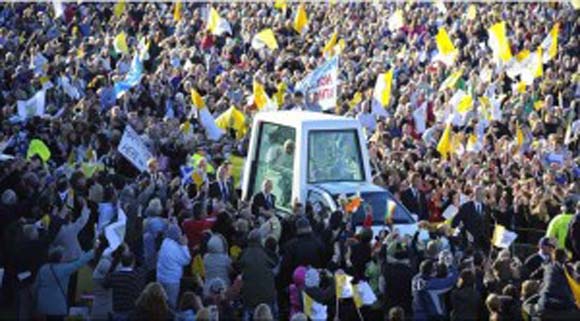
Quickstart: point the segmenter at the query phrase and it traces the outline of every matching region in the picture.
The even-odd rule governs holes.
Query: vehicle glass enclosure
[[[308,183],[318,183],[338,181],[362,181],[365,179],[358,133],[356,129],[347,129],[343,130],[311,130],[308,134],[308,149],[307,172]]]
[[[397,204],[395,210],[393,217],[393,224],[412,224],[414,221],[411,215],[387,192],[372,192],[370,193],[362,193],[363,203],[355,213],[353,213],[353,223],[356,225],[363,223],[365,216],[364,208],[367,204],[371,206],[373,210],[373,224],[378,225],[385,224],[385,216],[387,208],[387,203],[390,199]],[[334,198],[337,202],[339,196],[335,194]],[[347,195],[350,197],[353,195]]]
[[[276,207],[280,207],[286,210],[291,210],[291,202],[294,156],[295,154],[294,149],[296,138],[296,130],[291,127],[265,122],[260,123],[260,133],[256,161],[255,173],[252,178],[253,179],[252,194],[261,190],[263,181],[267,178],[271,179],[273,183],[273,193],[276,198]]]

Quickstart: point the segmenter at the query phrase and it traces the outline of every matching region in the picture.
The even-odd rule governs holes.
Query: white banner
[[[130,125],[127,125],[118,148],[118,151],[137,168],[142,172],[147,170],[147,163],[153,156],[137,133],[135,131]]]
[[[46,90],[41,90],[36,93],[33,97],[27,100],[21,100],[17,101],[17,108],[19,117],[23,120],[36,116],[41,116],[45,114]]]
[[[308,75],[300,82],[296,85],[296,91],[302,92],[306,95],[313,95],[312,103],[319,105],[322,110],[328,110],[336,107],[338,82],[338,56],[334,57]]]

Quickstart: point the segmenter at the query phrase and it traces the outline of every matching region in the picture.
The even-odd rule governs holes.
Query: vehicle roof
[[[329,182],[327,183],[318,183],[314,185],[334,195],[346,193],[351,193],[359,191],[362,193],[373,192],[385,192],[386,190],[376,185],[366,182]]]
[[[259,121],[264,121],[284,125],[291,127],[297,127],[302,124],[311,125],[321,124],[320,125],[331,123],[335,124],[340,123],[344,126],[354,127],[358,127],[359,123],[356,119],[318,112],[304,111],[274,111],[270,112],[261,112],[256,115],[256,119]]]

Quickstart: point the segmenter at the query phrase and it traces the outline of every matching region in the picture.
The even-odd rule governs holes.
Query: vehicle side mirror
[[[415,222],[418,222],[419,218],[418,215],[413,213],[412,215],[411,213],[411,215]]]

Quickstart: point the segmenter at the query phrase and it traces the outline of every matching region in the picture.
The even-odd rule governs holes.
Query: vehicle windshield
[[[369,204],[373,210],[373,225],[381,225],[385,223],[385,216],[387,209],[387,204],[388,200],[394,201],[397,205],[393,217],[393,224],[409,224],[413,223],[413,219],[403,206],[399,203],[387,192],[371,192],[369,193],[362,193],[363,203],[356,212],[352,214],[354,224],[358,225],[363,223],[365,216],[364,207]],[[339,195],[334,195],[335,200],[338,200]],[[353,195],[346,195],[349,197]]]
[[[308,141],[308,179],[309,183],[317,183],[337,181],[360,181],[364,180],[364,174],[361,153],[357,131],[354,129],[346,130],[317,130],[309,132]]]

